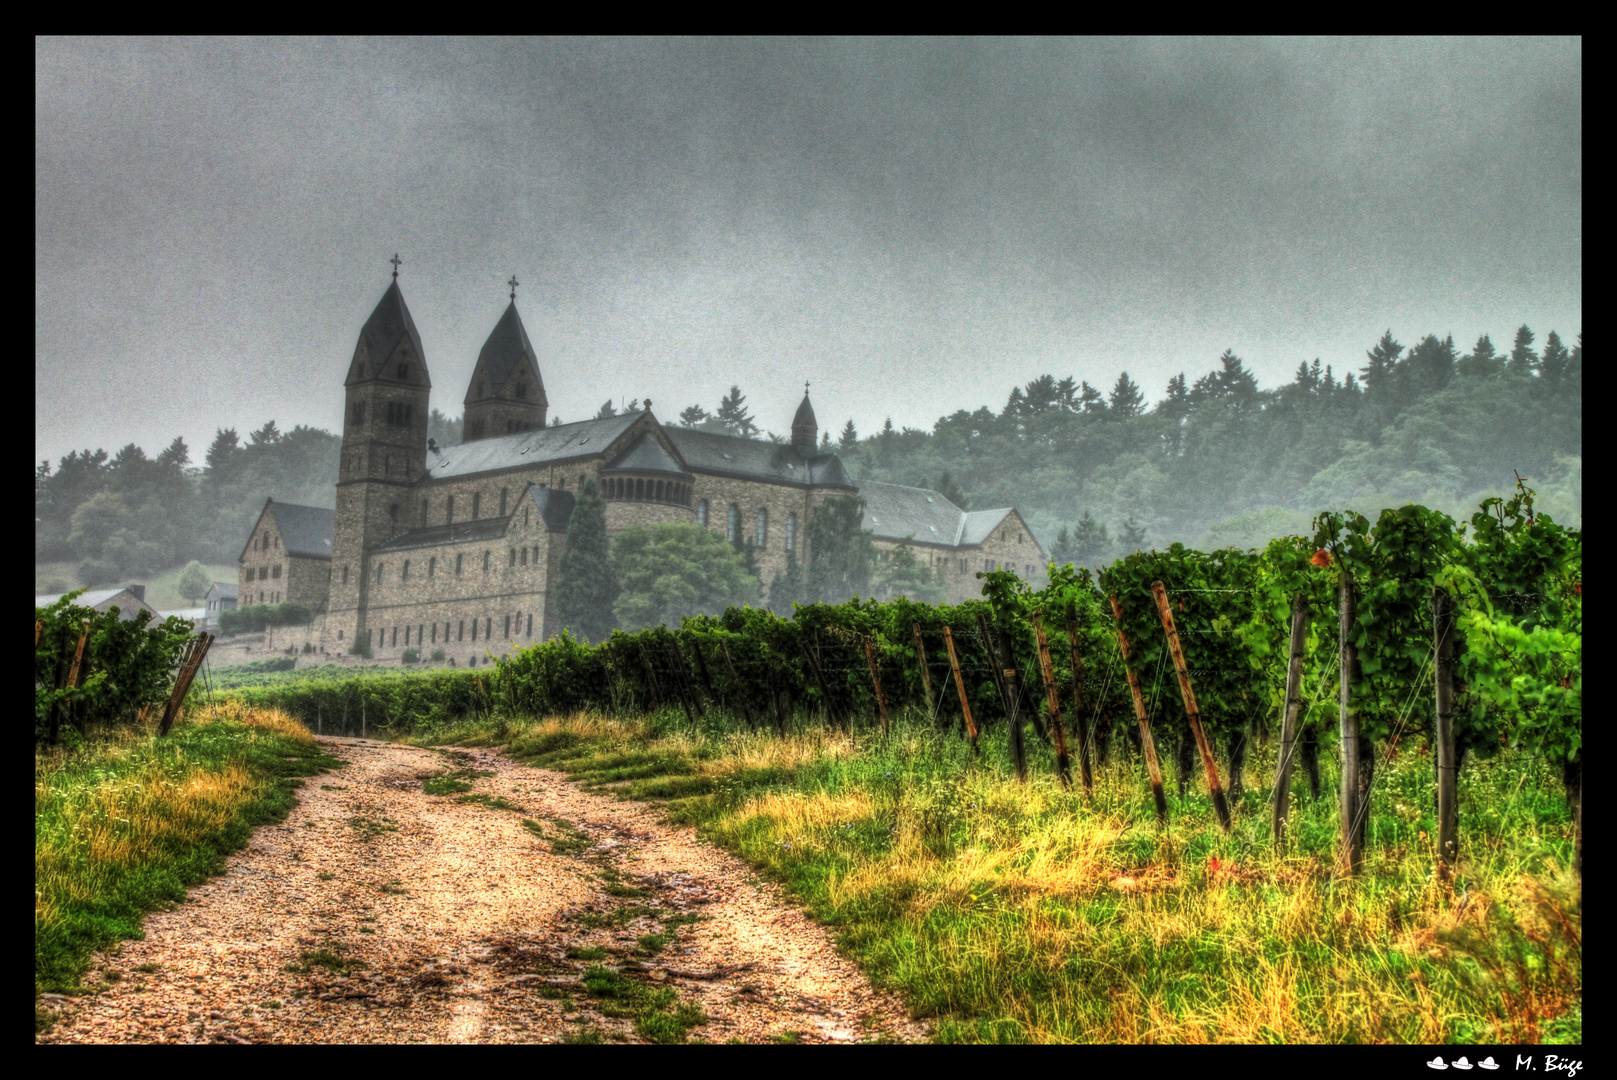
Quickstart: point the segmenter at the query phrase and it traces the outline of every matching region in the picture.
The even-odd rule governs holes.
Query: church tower
[[[791,428],[791,443],[810,456],[816,452],[816,441],[818,436],[817,421],[810,402],[807,386],[805,386],[805,395],[794,417]]]
[[[364,635],[369,576],[367,553],[372,546],[421,523],[411,512],[410,486],[423,475],[426,466],[430,379],[420,338],[397,282],[397,255],[393,281],[362,328],[345,380],[345,410],[339,470],[327,632],[342,631],[342,640],[330,644],[344,651]]]
[[[516,278],[512,276],[510,303],[483,345],[464,400],[464,441],[468,442],[545,427],[548,403],[536,356],[515,305]]]

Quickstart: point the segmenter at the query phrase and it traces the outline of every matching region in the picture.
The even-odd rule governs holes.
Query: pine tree
[[[1506,369],[1512,374],[1523,376],[1531,375],[1539,364],[1539,357],[1533,349],[1534,334],[1527,325],[1523,324],[1517,331]]]
[[[1145,398],[1138,385],[1133,382],[1125,371],[1121,373],[1110,395],[1109,404],[1110,415],[1116,419],[1124,419],[1140,415],[1144,412]]]
[[[693,405],[683,410],[679,415],[679,422],[682,427],[689,428],[695,428],[710,418],[706,410],[699,405]]]
[[[1106,525],[1097,521],[1089,511],[1085,511],[1075,527],[1071,540],[1071,561],[1080,566],[1097,566],[1107,558],[1113,544]]]
[[[847,422],[838,439],[838,449],[844,452],[852,451],[858,446],[859,438],[854,423],[851,418]]]
[[[1366,354],[1369,363],[1362,369],[1363,375],[1362,383],[1366,393],[1372,397],[1387,398],[1394,394],[1398,360],[1404,346],[1394,340],[1389,328],[1374,348]]]
[[[829,430],[821,431],[821,438],[819,447],[820,453],[828,453],[832,451],[832,445]]]
[[[1540,373],[1546,384],[1554,386],[1560,385],[1567,377],[1571,366],[1570,354],[1556,332],[1552,330],[1547,336],[1540,363]]]
[[[1147,535],[1143,526],[1131,514],[1118,533],[1118,543],[1120,554],[1125,556],[1141,550],[1145,547]]]
[[[1471,354],[1461,358],[1458,364],[1460,374],[1468,378],[1480,378],[1495,377],[1503,372],[1504,365],[1488,335],[1484,334],[1477,341]]]
[[[617,410],[612,401],[608,399],[602,405],[597,412],[595,418],[600,419],[609,418],[617,415]]]
[[[759,430],[751,415],[745,408],[745,398],[737,385],[732,385],[729,394],[722,399],[715,414],[716,419],[722,424],[726,432],[733,435],[751,438],[755,436]]]
[[[770,584],[768,598],[768,609],[782,618],[790,618],[793,613],[793,604],[805,602],[806,596],[806,581],[803,568],[792,551],[788,550],[785,571],[776,573]]]
[[[1081,384],[1079,399],[1079,407],[1084,414],[1092,416],[1100,417],[1105,415],[1107,408],[1104,396],[1101,392],[1086,381]]]
[[[871,535],[863,530],[864,502],[857,497],[830,497],[814,511],[806,530],[811,559],[807,571],[807,597],[810,602],[842,603],[856,596],[868,596],[875,559],[875,548]]]
[[[940,476],[935,486],[936,490],[961,510],[970,510],[970,498],[964,490],[948,471],[944,471]]]
[[[1050,551],[1051,561],[1058,566],[1063,566],[1074,561],[1073,548],[1068,528],[1064,524],[1058,530]]]
[[[586,476],[580,483],[566,534],[566,545],[559,559],[555,599],[557,616],[562,625],[586,640],[598,642],[609,636],[614,624],[612,609],[618,590],[612,571],[610,546],[606,530],[604,498],[594,478]]]

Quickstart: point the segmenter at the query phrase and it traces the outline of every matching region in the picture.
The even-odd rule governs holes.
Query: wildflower
[[[1315,566],[1322,567],[1329,566],[1332,561],[1332,557],[1324,548],[1316,550],[1310,560],[1311,564]]]

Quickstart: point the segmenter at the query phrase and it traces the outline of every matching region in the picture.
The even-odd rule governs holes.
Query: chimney
[[[143,584],[131,584],[126,586],[127,591],[131,592],[138,600],[144,603],[145,599],[146,586]]]

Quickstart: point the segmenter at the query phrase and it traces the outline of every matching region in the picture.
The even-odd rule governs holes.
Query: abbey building
[[[427,438],[431,382],[426,351],[395,278],[362,328],[344,379],[344,423],[334,511],[267,502],[241,555],[241,604],[298,602],[319,613],[311,630],[315,650],[340,655],[362,640],[377,658],[394,658],[413,648],[425,659],[438,649],[463,664],[550,636],[559,630],[551,596],[576,490],[590,476],[605,494],[608,534],[663,522],[692,522],[752,545],[764,587],[786,566],[788,554],[809,563],[805,525],[828,497],[858,495],[866,505],[864,525],[884,552],[908,539],[916,556],[932,567],[951,601],[978,595],[977,571],[1005,566],[1031,578],[1042,576],[1047,558],[1014,508],[965,513],[936,491],[852,479],[835,453],[818,445],[818,426],[806,393],[793,420],[790,441],[777,443],[662,425],[650,409],[567,424],[546,424],[549,405],[538,362],[513,298],[481,349],[463,400],[465,442],[441,447]]]

